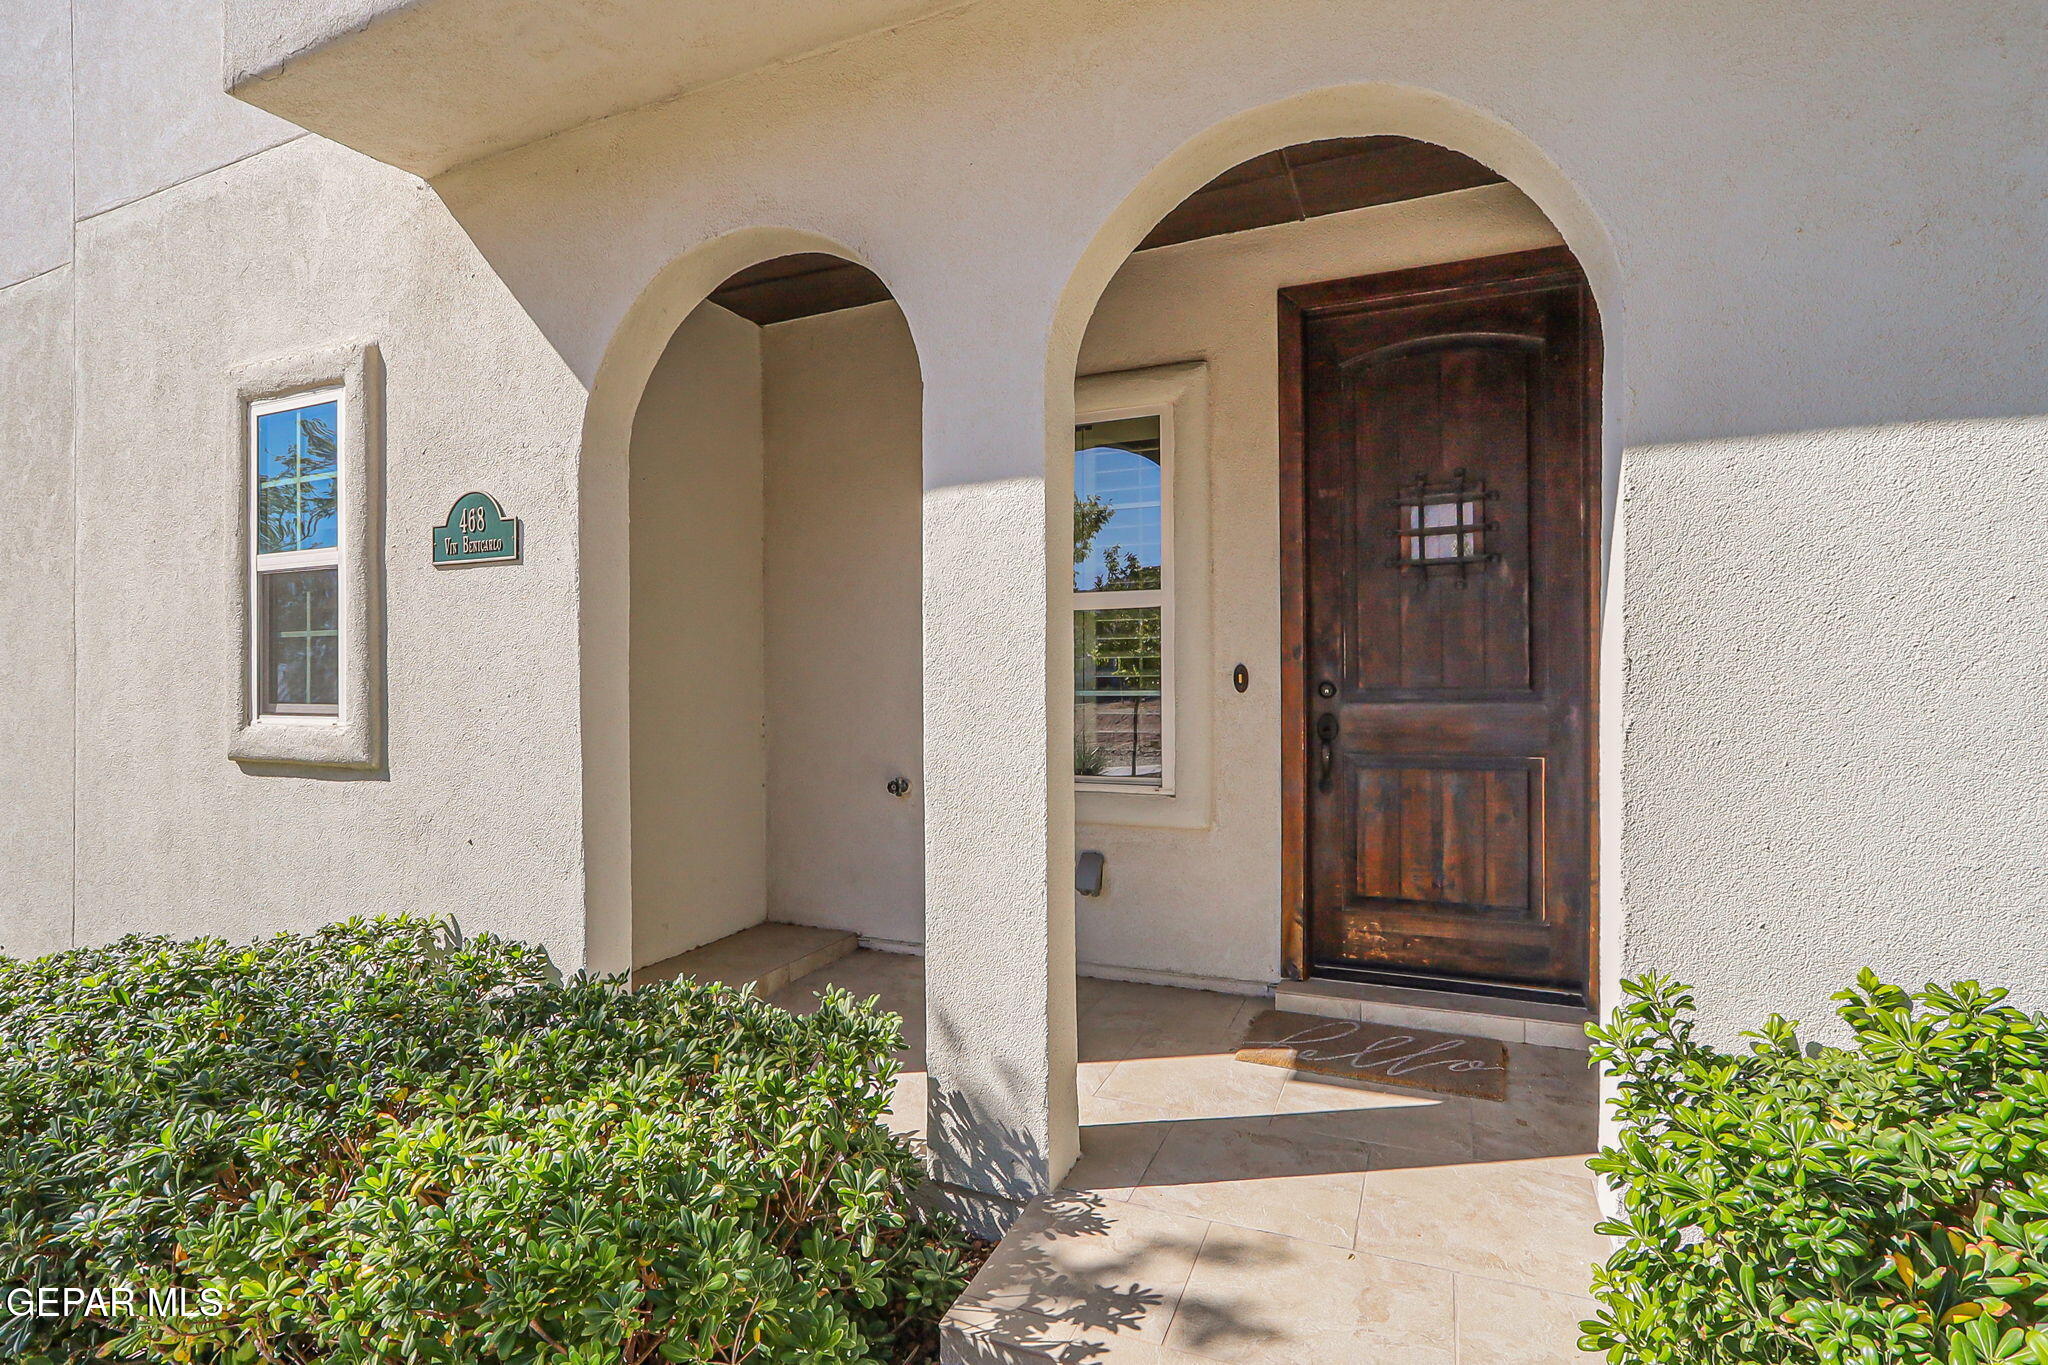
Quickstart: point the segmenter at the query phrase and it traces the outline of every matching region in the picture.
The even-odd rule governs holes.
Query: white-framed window
[[[374,343],[355,342],[252,364],[236,371],[232,397],[232,651],[234,709],[228,755],[240,763],[376,768],[382,764],[383,690],[381,616],[381,362]]]
[[[1212,822],[1211,724],[1219,689],[1230,689],[1228,664],[1213,677],[1209,618],[1210,556],[1207,366],[1196,360],[1076,377],[1074,578],[1063,606],[1075,633],[1075,810],[1078,825],[1202,829]]]
[[[254,635],[248,654],[253,666],[251,693],[258,715],[339,717],[343,678],[342,625],[349,608],[340,576],[345,542],[350,532],[340,496],[346,452],[339,417],[345,395],[338,387],[250,404],[247,444],[251,459],[248,544],[252,547],[250,589]]]
[[[1174,417],[1171,405],[1154,405],[1080,413],[1075,432],[1072,611],[1075,659],[1075,778],[1083,789],[1171,795],[1175,788],[1175,632]]]

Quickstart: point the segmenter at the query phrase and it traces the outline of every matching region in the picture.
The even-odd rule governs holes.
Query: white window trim
[[[235,372],[232,383],[230,622],[233,631],[229,757],[240,763],[375,769],[383,763],[382,579],[382,476],[381,363],[375,343],[357,342],[252,364]],[[333,566],[338,569],[339,680],[338,715],[262,712],[257,705],[260,611],[253,530],[255,505],[255,426],[258,415],[331,399],[337,402],[338,487],[337,496],[338,545],[334,550],[300,551],[262,556],[265,570]]]
[[[1095,605],[1160,606],[1162,639],[1162,782],[1158,787],[1076,777],[1076,819],[1080,823],[1205,829],[1211,823],[1210,748],[1210,689],[1202,684],[1208,670],[1207,367],[1199,361],[1077,378],[1075,424],[1157,414],[1161,417],[1162,485],[1162,589],[1101,595]],[[1069,590],[1067,620],[1092,596]]]

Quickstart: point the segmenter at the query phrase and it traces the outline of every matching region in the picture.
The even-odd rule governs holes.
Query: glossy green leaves
[[[1621,1139],[1592,1163],[1620,1189],[1625,1210],[1602,1229],[1623,1242],[1594,1280],[1601,1315],[1586,1324],[1586,1346],[1620,1365],[1908,1365],[2048,1365],[2048,1022],[2002,1005],[2003,993],[1967,982],[1908,993],[1867,973],[1836,999],[1854,1042],[1846,1048],[1806,1048],[1787,1020],[1768,1020],[1744,1054],[1725,1054],[1695,1039],[1689,991],[1654,975],[1626,983],[1627,1000],[1595,1034],[1595,1055],[1617,1080]]]
[[[884,1124],[899,1021],[839,994],[800,1018],[738,992],[680,982],[626,992],[613,980],[556,981],[540,950],[484,936],[455,943],[443,926],[419,920],[358,921],[245,946],[141,937],[0,968],[0,1278],[7,1286],[116,1286],[216,1296],[212,1309],[20,1317],[0,1322],[0,1356],[42,1363],[92,1358],[342,1365],[703,1361],[816,1365],[892,1360],[902,1331],[925,1331],[963,1286],[962,1235],[911,1213],[918,1159]]]

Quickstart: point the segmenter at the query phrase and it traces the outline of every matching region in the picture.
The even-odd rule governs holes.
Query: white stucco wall
[[[899,307],[884,303],[763,327],[767,448],[768,909],[772,919],[848,929],[890,944],[919,943],[923,937],[920,554],[921,392],[916,352]],[[908,777],[912,789],[900,799],[886,789],[895,776]]]
[[[0,99],[5,99],[9,116],[0,120],[0,166],[7,167],[6,205],[0,213],[0,289],[57,267],[70,259],[73,166],[70,16],[67,7],[42,0],[0,0]]]
[[[1255,989],[1280,976],[1279,580],[1276,295],[1282,287],[1550,245],[1559,238],[1540,210],[1512,186],[1495,185],[1133,254],[1104,291],[1081,346],[1079,370],[1089,375],[1201,358],[1208,367],[1208,485],[1193,492],[1208,504],[1208,652],[1200,670],[1179,680],[1182,697],[1202,688],[1209,695],[1211,792],[1206,829],[1080,823],[1078,843],[1108,855],[1105,894],[1077,902],[1077,950],[1085,970],[1108,967]],[[1237,662],[1246,663],[1252,684],[1241,696],[1229,679]],[[1183,754],[1201,758],[1200,735],[1182,734]]]
[[[761,329],[708,302],[685,319],[651,375],[636,418],[631,456],[633,956],[636,966],[658,961],[762,921],[767,909],[767,846],[763,541],[763,377]]]
[[[68,6],[72,29],[77,212],[82,217],[100,213],[302,135],[300,128],[227,95],[221,86],[222,0],[78,0]],[[67,7],[45,1],[43,9],[61,14]]]
[[[1832,1020],[1827,998],[1868,965],[1899,984],[1972,979],[2009,986],[2034,1007],[2048,1004],[2048,886],[2040,831],[2048,827],[2048,566],[2026,508],[2048,472],[2048,417],[1894,424],[1653,447],[1633,454],[1625,490],[1629,560],[1625,599],[1629,736],[1622,776],[1621,844],[1630,882],[1621,946],[1630,969],[1655,968],[1692,983],[1722,1032],[1774,1008],[1811,1024]]]
[[[96,943],[130,931],[246,936],[380,910],[440,913],[539,942],[570,967],[582,956],[582,853],[575,818],[578,796],[574,485],[581,389],[421,183],[316,139],[304,138],[84,221],[78,235],[75,393],[80,523],[74,554],[77,595],[77,939]],[[234,367],[354,338],[378,341],[386,364],[385,575],[388,766],[362,774],[230,762],[232,432],[223,420]],[[450,571],[430,567],[428,535],[461,493],[487,490],[526,525],[522,564]]]
[[[61,267],[0,292],[0,447],[0,671],[6,679],[0,719],[0,892],[0,952],[31,957],[71,946],[72,931],[73,473],[71,456],[72,270]]]

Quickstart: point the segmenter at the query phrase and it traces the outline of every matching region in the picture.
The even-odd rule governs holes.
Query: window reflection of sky
[[[336,541],[336,404],[330,401],[301,408],[263,414],[257,417],[258,512],[259,552],[266,553],[335,547]]]
[[[1092,538],[1087,554],[1075,568],[1075,588],[1084,591],[1096,589],[1109,572],[1106,555],[1115,548],[1121,567],[1123,555],[1136,554],[1140,567],[1155,569],[1161,566],[1161,469],[1156,457],[1105,444],[1076,451],[1076,497],[1084,501],[1092,496],[1115,509],[1102,529]]]

